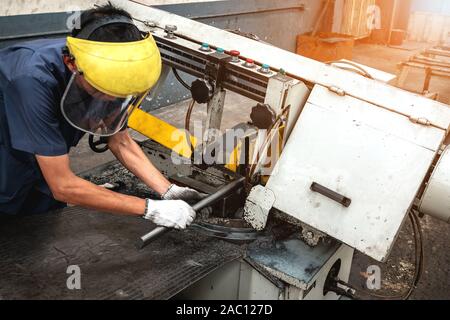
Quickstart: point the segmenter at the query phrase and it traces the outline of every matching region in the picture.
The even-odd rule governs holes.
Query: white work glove
[[[147,204],[145,213],[144,218],[151,221],[160,226],[167,227],[167,228],[184,229],[192,223],[196,217],[196,213],[191,206],[189,206],[186,202],[179,200],[168,200],[158,201],[147,199]]]
[[[207,194],[204,194],[192,189],[184,187],[180,187],[174,184],[172,184],[166,192],[161,196],[163,200],[182,200],[190,203],[198,201],[197,202],[201,200],[207,196]]]

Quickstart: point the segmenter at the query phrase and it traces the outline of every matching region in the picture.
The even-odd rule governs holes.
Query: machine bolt
[[[244,64],[244,67],[250,68],[254,68],[255,66],[254,60],[250,59],[248,59],[244,62],[243,66]]]
[[[261,68],[258,71],[261,73],[266,74],[270,74],[272,73],[270,69],[270,66],[267,64],[263,64]]]
[[[212,51],[209,45],[210,44],[204,43],[203,43],[199,50],[205,52],[210,52]]]
[[[174,33],[178,30],[177,26],[173,25],[166,25],[165,28],[166,35],[165,37],[169,39],[176,39],[176,37]]]
[[[231,54],[232,58],[231,62],[235,63],[239,63],[240,61],[240,57],[239,59],[240,53],[240,52],[236,50],[232,50],[231,52],[230,50],[230,56]]]
[[[286,74],[286,72],[282,67],[279,71],[279,75],[285,76]]]
[[[144,21],[144,25],[150,29],[150,31],[154,31],[152,30],[154,29],[158,26],[157,25],[155,22],[151,21]]]

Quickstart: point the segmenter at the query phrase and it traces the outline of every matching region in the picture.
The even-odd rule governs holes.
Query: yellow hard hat
[[[161,74],[162,64],[160,53],[155,41],[149,33],[145,39],[139,41],[114,43],[110,42],[100,42],[70,37],[67,38],[67,46],[71,54],[75,59],[75,63],[79,72],[81,72],[86,81],[96,89],[108,95],[122,98],[139,95],[149,91],[157,82]]]

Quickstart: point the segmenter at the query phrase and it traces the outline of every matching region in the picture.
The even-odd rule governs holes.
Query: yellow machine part
[[[175,127],[160,119],[140,109],[136,109],[130,117],[128,121],[128,126],[132,129],[186,158],[192,158],[192,151],[191,144],[194,149],[198,142],[197,138],[186,133],[186,131]],[[237,147],[233,151],[230,156],[226,168],[236,173],[239,163],[239,159],[241,151],[241,142],[239,142]],[[187,135],[189,135],[190,141],[190,145],[187,141]]]
[[[229,157],[227,163],[226,168],[232,171],[236,172],[240,163],[242,148],[243,142],[239,141],[236,147],[232,152]],[[283,143],[284,131],[285,127],[283,126],[279,128],[278,140],[278,152],[277,150],[278,155],[277,160],[281,155],[283,147]],[[249,158],[252,159],[252,156],[255,151],[254,149],[255,147],[255,141],[252,141],[249,148]],[[268,150],[268,154],[270,158],[271,156],[272,150],[271,146]]]
[[[238,168],[241,151],[242,142],[238,142],[238,144],[234,150],[232,151],[225,167],[230,170],[234,172],[236,172]]]
[[[197,146],[197,139],[186,132],[185,130],[179,129],[156,117],[140,109],[136,109],[129,118],[128,126],[138,132],[182,156],[186,158],[191,158],[193,153],[192,150]],[[188,136],[190,141],[188,143]]]
[[[184,130],[177,128],[158,118],[140,109],[136,109],[130,117],[128,122],[128,126],[138,132],[182,156],[186,158],[192,158],[193,150],[197,145],[198,141],[196,137],[192,136]],[[238,142],[238,144],[230,155],[226,165],[226,168],[232,171],[236,172],[240,163],[242,148],[242,142]],[[279,137],[279,147],[278,154],[281,154],[283,136],[284,132],[284,127],[281,127]],[[250,155],[254,150],[254,145],[251,143],[250,150]],[[271,154],[272,151],[270,147],[267,153]],[[189,137],[190,141],[189,143],[187,137]]]

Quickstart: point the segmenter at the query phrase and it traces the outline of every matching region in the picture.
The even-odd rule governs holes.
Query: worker
[[[62,208],[68,204],[81,206],[100,211],[143,217],[165,227],[183,229],[193,222],[196,213],[187,202],[199,200],[204,196],[197,191],[172,184],[157,170],[127,131],[127,117],[142,101],[160,77],[162,65],[160,54],[153,38],[149,33],[143,34],[134,24],[128,12],[108,4],[83,12],[80,16],[78,25],[66,39],[43,39],[26,43],[16,44],[0,51],[0,214],[38,214]],[[107,137],[107,145],[116,158],[131,172],[161,196],[160,200],[143,199],[117,193],[79,178],[70,170],[68,153],[86,133]]]

